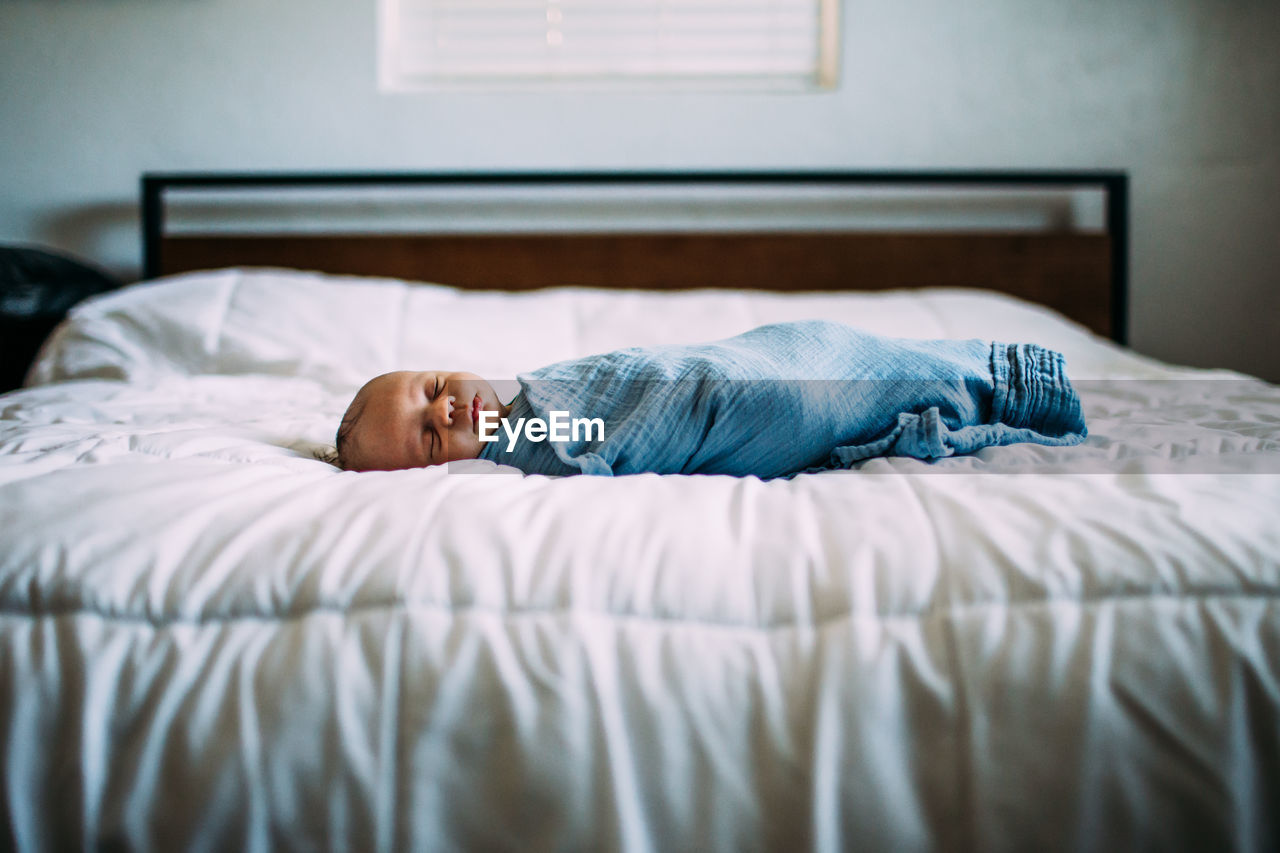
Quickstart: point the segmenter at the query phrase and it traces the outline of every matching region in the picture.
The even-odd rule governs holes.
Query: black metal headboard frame
[[[1127,344],[1128,334],[1129,227],[1129,184],[1127,172],[1115,170],[1071,171],[1034,170],[1026,171],[778,171],[680,172],[584,172],[306,173],[146,173],[141,180],[143,259],[144,278],[152,278],[160,273],[161,243],[165,230],[165,193],[172,189],[211,188],[307,188],[428,185],[497,184],[555,185],[561,183],[661,185],[666,184],[754,183],[829,184],[906,187],[918,186],[1005,189],[1076,186],[1101,188],[1105,195],[1105,230],[1111,244],[1111,334],[1116,343]]]

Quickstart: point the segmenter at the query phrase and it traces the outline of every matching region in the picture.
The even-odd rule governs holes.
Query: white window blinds
[[[796,89],[835,87],[839,0],[380,0],[380,82],[384,89],[399,91],[436,88],[574,86],[681,86],[707,88]]]

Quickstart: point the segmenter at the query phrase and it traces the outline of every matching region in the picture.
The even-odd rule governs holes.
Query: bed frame
[[[845,172],[553,173],[145,174],[141,186],[145,278],[226,266],[273,266],[444,283],[467,288],[520,290],[565,284],[644,289],[724,288],[805,291],[838,291],[947,286],[983,287],[1048,306],[1119,343],[1127,342],[1128,220],[1128,177],[1119,171]],[[765,187],[827,186],[956,191],[1101,190],[1105,199],[1102,228],[1085,231],[1060,223],[1041,230],[955,229],[664,230],[612,232],[428,233],[171,233],[166,219],[169,195],[231,190],[270,193],[284,190],[406,187],[491,188],[496,186],[549,191],[572,185],[629,189],[676,187],[695,193],[708,186]]]

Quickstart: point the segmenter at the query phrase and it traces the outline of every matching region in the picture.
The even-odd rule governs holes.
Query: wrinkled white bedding
[[[132,849],[922,849],[1261,849],[1280,845],[1280,445],[1280,388],[1232,372],[1177,369],[1107,344],[1046,310],[976,290],[849,296],[610,293],[568,289],[512,296],[274,271],[227,270],[136,287],[83,304],[47,345],[26,389],[0,399],[0,846],[125,845]],[[352,474],[320,460],[354,388],[374,374],[399,367],[467,369],[497,379],[559,359],[626,345],[717,339],[768,321],[826,316],[886,334],[1035,341],[1063,351],[1085,407],[1091,438],[1079,449],[1018,445],[928,464],[902,458],[780,482],[715,477],[531,478],[481,462],[445,469]]]

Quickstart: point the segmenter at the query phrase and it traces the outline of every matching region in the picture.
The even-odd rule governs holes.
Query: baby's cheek
[[[450,442],[446,449],[446,456],[449,461],[453,461],[478,458],[482,449],[477,437],[469,433],[450,436]]]

